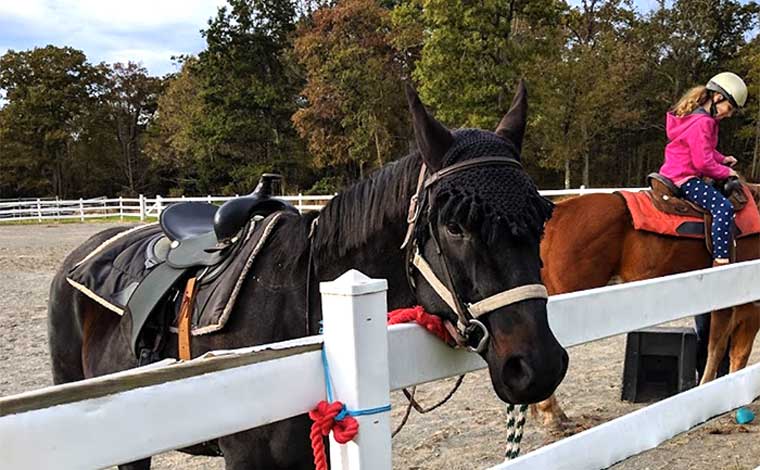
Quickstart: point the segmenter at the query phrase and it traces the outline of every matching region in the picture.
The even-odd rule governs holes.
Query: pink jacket
[[[665,148],[665,160],[659,172],[679,186],[692,177],[707,177],[718,180],[728,179],[730,168],[722,164],[726,157],[716,150],[718,139],[718,123],[711,115],[695,113],[680,118],[668,112],[666,123],[667,136],[670,141]]]

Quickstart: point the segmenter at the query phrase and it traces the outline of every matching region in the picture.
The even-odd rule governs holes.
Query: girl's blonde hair
[[[703,84],[692,88],[685,93],[676,104],[669,110],[678,117],[682,117],[689,114],[699,107],[707,103],[710,97],[709,91]]]

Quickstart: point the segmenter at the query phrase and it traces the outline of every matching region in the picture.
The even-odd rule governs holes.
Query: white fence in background
[[[142,221],[152,217],[158,217],[163,209],[169,205],[177,202],[200,201],[216,204],[220,204],[240,196],[229,196],[181,197],[173,198],[158,196],[152,199],[141,195],[137,198],[104,198],[69,200],[25,200],[0,202],[0,223],[5,222],[35,221],[77,219],[81,221],[89,219],[118,218],[122,221],[125,217],[138,218]],[[279,198],[289,201],[300,211],[320,210],[334,195],[299,195],[293,196],[284,196]]]
[[[0,201],[0,223],[6,222],[60,220],[73,219],[83,221],[89,219],[118,218],[122,221],[125,217],[138,218],[142,221],[147,218],[158,217],[163,209],[169,205],[178,202],[197,201],[220,204],[239,196],[172,197],[165,197],[158,195],[152,199],[141,195],[137,198],[104,198],[69,200],[53,200],[47,199],[8,201]],[[278,197],[291,203],[301,212],[319,210],[335,195],[298,195]],[[559,197],[595,193],[609,193],[622,190],[637,191],[646,188],[586,188],[565,190],[545,190],[540,193],[547,197]]]
[[[483,368],[485,364],[477,354],[451,349],[416,325],[385,326],[385,280],[370,280],[353,270],[334,282],[322,284],[325,335],[233,351],[220,351],[186,363],[168,361],[137,370],[0,398],[0,437],[3,467],[17,469],[60,468],[101,468],[178,448],[305,413],[326,397],[320,353],[324,347],[330,364],[336,398],[354,410],[387,405],[390,391]],[[551,297],[548,304],[550,325],[561,343],[568,347],[708,311],[760,300],[760,284],[746,281],[760,278],[760,260]],[[760,394],[760,367],[754,366],[703,387],[699,387],[528,454],[494,469],[600,469],[650,448],[712,416],[748,403]],[[332,468],[391,468],[390,431],[387,413],[361,417],[358,439],[343,446],[331,442]],[[198,407],[198,397],[215,396]]]

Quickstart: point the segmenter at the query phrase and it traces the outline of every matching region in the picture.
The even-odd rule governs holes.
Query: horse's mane
[[[361,247],[367,243],[372,235],[381,231],[390,221],[405,220],[410,197],[414,191],[421,160],[418,153],[413,153],[397,161],[385,165],[368,178],[360,181],[334,197],[322,210],[319,216],[318,227],[314,235],[313,245],[315,250],[329,257],[341,257],[353,250]]]

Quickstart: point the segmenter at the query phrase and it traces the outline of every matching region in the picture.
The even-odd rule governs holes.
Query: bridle
[[[408,225],[407,233],[401,248],[406,250],[406,275],[413,294],[416,290],[413,275],[415,269],[419,272],[441,299],[450,307],[457,317],[455,326],[449,319],[444,319],[444,323],[457,345],[479,353],[485,350],[489,337],[488,330],[479,318],[484,316],[500,308],[528,299],[545,299],[549,297],[544,284],[527,284],[503,291],[474,303],[464,303],[455,289],[446,257],[443,252],[431,219],[430,191],[439,181],[456,173],[476,167],[489,166],[510,166],[522,169],[520,162],[513,158],[493,156],[470,159],[451,165],[429,175],[425,163],[422,163],[415,193],[410,199],[407,221]],[[426,217],[429,232],[442,266],[444,282],[441,281],[423,256],[414,235],[418,220],[423,210],[427,213]],[[475,346],[471,346],[476,332],[480,332],[480,338]]]

